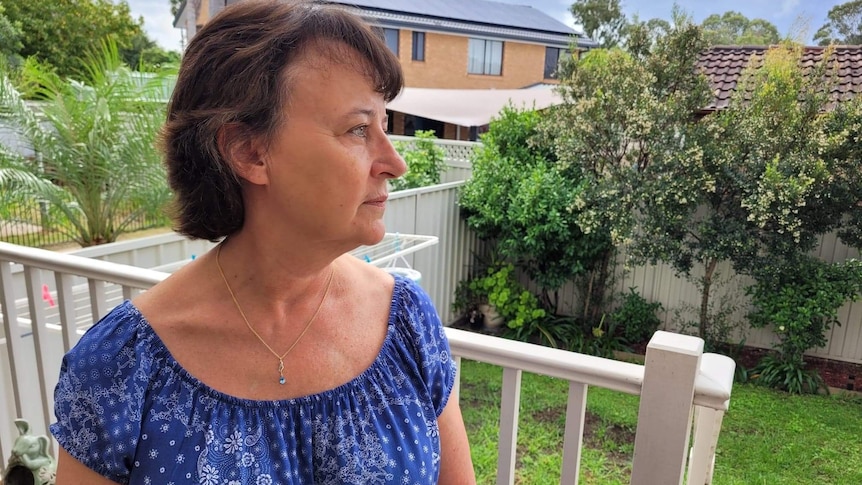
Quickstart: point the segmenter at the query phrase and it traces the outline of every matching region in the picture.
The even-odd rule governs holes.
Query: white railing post
[[[683,481],[691,429],[695,384],[699,371],[704,342],[700,338],[658,331],[647,346],[643,383],[641,393],[631,478],[631,485],[664,485],[681,484]]]

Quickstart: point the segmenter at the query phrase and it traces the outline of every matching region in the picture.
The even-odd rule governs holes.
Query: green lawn
[[[817,484],[862,485],[862,398],[842,396],[793,396],[750,385],[735,385],[730,408],[725,417],[716,457],[715,485]],[[523,374],[518,447],[517,484],[559,484],[568,382],[546,377]],[[591,387],[588,394],[587,449],[583,452],[581,484],[628,484],[638,403],[638,397]],[[464,360],[461,381],[461,402],[479,484],[495,484],[499,411],[502,368]]]

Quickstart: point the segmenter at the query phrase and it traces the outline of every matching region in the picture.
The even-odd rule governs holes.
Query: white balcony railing
[[[577,483],[579,471],[588,385],[640,395],[631,483],[645,485],[686,483],[699,485],[711,483],[715,452],[723,415],[729,404],[734,366],[732,359],[714,354],[703,354],[703,342],[697,338],[658,331],[649,344],[644,366],[558,350],[447,328],[454,357],[491,363],[504,368],[499,441],[498,484],[514,484],[521,373],[526,371],[565,379],[570,383],[568,399],[561,483]],[[28,419],[35,434],[45,433],[53,418],[52,395],[62,354],[74,345],[79,337],[81,322],[106,313],[116,303],[166,278],[166,273],[82,257],[0,243],[0,305],[2,309],[3,337],[0,347],[0,468],[4,467],[13,443],[12,421],[16,416]],[[42,295],[45,281],[52,281],[56,291],[49,295]],[[23,270],[25,285],[16,284],[12,273]],[[43,296],[56,301],[53,306],[45,303]]]

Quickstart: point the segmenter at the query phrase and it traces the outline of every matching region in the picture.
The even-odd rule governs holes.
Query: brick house
[[[344,0],[330,2],[357,9],[361,16],[379,27],[386,42],[401,61],[405,76],[405,96],[428,95],[426,91],[411,92],[410,88],[430,88],[446,90],[501,90],[520,89],[542,84],[556,84],[555,73],[560,58],[596,46],[593,41],[559,21],[530,6],[508,4],[484,0],[428,0],[421,2],[398,0]],[[461,139],[475,138],[478,127],[458,126],[423,117],[418,113],[393,112],[391,131],[396,134],[410,134],[417,129],[433,129],[440,137]],[[184,39],[191,39],[196,30],[227,5],[242,0],[184,0],[175,19],[173,27],[183,29]],[[437,91],[434,96],[445,96],[448,91]]]

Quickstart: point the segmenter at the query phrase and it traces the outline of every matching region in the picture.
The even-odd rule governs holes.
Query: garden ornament
[[[56,465],[55,461],[48,452],[49,439],[44,435],[34,436],[29,434],[30,428],[29,423],[23,419],[16,419],[15,424],[19,432],[19,436],[14,442],[10,459],[2,483],[6,485],[54,485],[56,474]]]

